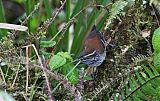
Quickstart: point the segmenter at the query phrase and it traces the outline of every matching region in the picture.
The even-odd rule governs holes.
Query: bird
[[[106,41],[104,35],[104,34],[97,30],[96,26],[94,24],[90,32],[86,38],[85,37],[84,43],[84,47],[82,51],[75,61],[79,61],[84,64],[88,65],[90,67],[94,67],[92,68],[100,66],[102,64],[106,57]]]

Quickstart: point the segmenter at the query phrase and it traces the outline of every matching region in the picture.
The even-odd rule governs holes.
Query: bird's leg
[[[86,70],[85,74],[83,75],[85,76],[89,74],[91,74],[91,67],[88,67]]]
[[[96,67],[90,67],[90,65],[87,69],[86,73],[84,74],[88,73],[86,74],[90,74],[93,80],[93,84],[95,85],[96,73],[95,74]]]
[[[91,76],[93,80],[93,83],[95,86],[96,82],[96,71],[95,73],[96,67],[92,67],[92,69]]]

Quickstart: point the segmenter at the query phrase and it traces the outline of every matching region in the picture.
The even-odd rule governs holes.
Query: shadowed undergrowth
[[[121,100],[134,101],[140,100],[141,101],[150,99],[155,100],[159,99],[159,65],[155,65],[153,62],[156,50],[152,48],[152,34],[158,26],[159,14],[155,4],[151,5],[148,4],[153,2],[146,1],[143,5],[143,0],[134,1],[136,2],[118,0],[114,2],[106,0],[99,0],[85,1],[77,0],[77,2],[73,2],[72,0],[65,0],[60,3],[60,1],[52,5],[51,0],[42,0],[38,1],[26,0],[24,4],[26,8],[25,18],[20,17],[21,21],[20,20],[21,25],[27,26],[28,30],[24,32],[14,31],[8,31],[8,34],[4,31],[0,31],[0,34],[5,32],[4,36],[0,36],[1,39],[0,44],[0,89],[9,93],[17,100],[43,100],[68,100],[83,101],[92,100],[96,101],[111,100],[117,101]],[[70,63],[77,57],[83,46],[82,44],[85,37],[90,31],[90,29],[95,23],[98,29],[105,34],[107,40],[110,36],[113,40],[109,43],[116,44],[116,48],[107,47],[107,57],[103,64],[96,69],[96,82],[93,86],[92,78],[88,75],[85,75],[86,71],[86,66],[77,64]],[[0,22],[6,22],[3,18]],[[150,92],[151,89],[154,92]]]

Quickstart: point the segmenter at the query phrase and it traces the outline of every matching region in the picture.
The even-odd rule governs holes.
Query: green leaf
[[[55,41],[42,41],[41,40],[40,45],[45,48],[49,47],[53,47],[56,43]]]
[[[142,78],[143,76],[146,80],[147,76],[144,72],[140,72],[140,73],[142,76]]]
[[[160,67],[160,53],[155,53],[153,58],[153,62],[156,67]],[[160,71],[160,68],[157,69]],[[160,44],[160,43],[159,42],[159,44]]]
[[[68,52],[60,52],[56,54],[59,55],[71,61],[73,61],[73,59]]]
[[[124,99],[125,98],[125,94],[123,93],[125,93],[124,90],[125,89],[122,89],[121,94],[121,99]]]
[[[26,14],[28,17],[31,12],[32,12],[35,2],[32,2],[32,0],[26,0],[25,4]],[[32,19],[31,18],[27,20],[27,26],[29,30],[30,33],[32,31],[32,27],[31,22]]]
[[[77,84],[79,80],[79,74],[77,70],[72,68],[74,68],[74,65],[69,63],[68,64],[64,65],[62,69],[63,70],[63,74],[66,75],[71,71],[71,73],[67,77],[69,81],[70,81],[72,84]],[[72,69],[73,69],[73,70]],[[72,70],[72,71],[71,70]]]
[[[47,59],[50,55],[50,53],[46,52],[47,51],[42,51],[42,53]]]
[[[153,71],[154,75],[159,75],[159,74],[155,67],[150,64],[149,65]]]
[[[160,87],[158,88],[157,89],[157,95],[160,96]]]
[[[157,52],[159,53],[160,51],[160,28],[158,28],[154,31],[153,35],[152,40],[153,49]]]
[[[2,22],[6,22],[6,20],[5,17],[6,19],[4,9],[3,5],[2,0],[0,0],[0,24]],[[0,29],[0,39],[5,36],[8,35],[7,30],[3,29]]]
[[[51,59],[49,65],[52,70],[56,69],[62,66],[66,63],[66,58],[63,57],[59,55],[54,55]]]
[[[116,98],[116,93],[114,93],[113,96],[113,101],[118,101],[117,96]]]
[[[150,78],[154,77],[154,76],[153,72],[148,68],[150,67],[142,66],[148,74],[150,77]]]
[[[52,57],[50,62],[49,65],[51,68],[52,69],[56,69],[64,65],[65,63],[66,65],[67,60],[72,61],[73,61],[73,59],[70,55],[69,53],[65,52],[58,52],[57,54]]]
[[[140,83],[143,84],[145,82],[137,71],[135,71],[135,73]]]
[[[129,87],[128,88],[127,84],[125,88],[126,92],[127,97],[130,93]],[[129,97],[127,100],[130,99]]]

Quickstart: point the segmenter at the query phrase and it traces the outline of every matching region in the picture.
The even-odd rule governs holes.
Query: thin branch
[[[48,65],[53,54],[56,49],[57,46],[63,37],[69,26],[73,25],[71,24],[75,22],[75,18],[80,14],[86,9],[89,7],[93,6],[91,5],[89,5],[85,7],[81,10],[74,16],[70,19],[71,20],[67,22],[69,23],[66,23],[64,27],[52,38],[51,39],[52,42],[60,33],[62,33],[58,40],[58,41],[55,46],[54,46],[50,55],[46,63],[46,65]]]
[[[75,22],[76,17],[77,17],[84,11],[89,7],[92,7],[92,5],[89,5],[85,7],[76,14],[70,19],[71,20],[67,22],[69,23],[66,23],[64,27],[52,38],[51,37],[51,41],[52,41],[62,32],[68,27],[65,27],[71,25],[71,23]]]
[[[94,4],[90,4],[85,7],[81,9],[83,10],[81,10],[70,19],[71,20],[67,22],[69,23],[66,23],[64,27],[52,38],[51,39],[52,42],[60,33],[62,33],[58,40],[57,44],[53,47],[52,51],[46,63],[46,65],[48,65],[53,54],[56,49],[57,46],[61,40],[65,33],[69,27],[69,26],[73,25],[71,24],[75,22],[75,18],[78,16],[84,11],[88,8],[91,7],[95,7],[95,5]],[[58,12],[59,11],[60,13],[60,10],[56,11]],[[59,8],[60,9],[63,5]],[[58,14],[57,12],[55,15]],[[44,30],[40,31],[43,32],[43,31]],[[51,22],[50,20],[49,23]],[[52,20],[54,20],[53,18]]]
[[[67,78],[73,71],[80,63],[80,60],[69,72],[63,79],[67,79]],[[56,89],[63,83],[61,82],[60,81],[58,85],[57,83],[57,86],[53,89],[52,93],[56,91]]]
[[[21,22],[21,25],[24,25],[33,15],[39,8],[42,2],[41,0],[40,2],[39,2],[34,6],[34,10],[26,17],[24,21]]]
[[[54,73],[49,70],[43,66],[42,61],[34,44],[26,46],[23,47],[28,47],[32,46],[34,49],[40,63],[40,66],[37,67],[40,67],[44,72],[44,74],[46,79],[47,85],[49,89],[50,93],[51,91],[51,90],[49,86],[49,81],[47,77],[47,74],[46,73],[50,74],[51,76],[63,84],[64,88],[68,89],[74,97],[75,99],[75,101],[81,101],[82,98],[80,93],[75,86],[70,84],[67,80],[64,79],[67,77],[64,77],[60,75],[59,75],[56,73]],[[72,69],[69,74],[68,72],[68,75],[67,76],[73,71]]]
[[[45,67],[44,66],[41,59],[35,46],[35,45],[32,44],[32,46],[34,49],[40,63],[40,65],[43,69],[43,72],[45,76],[47,87],[49,92],[50,100],[50,101],[54,101],[53,96],[51,94],[51,88],[50,87],[48,78],[46,72],[44,70]]]
[[[1,67],[0,68],[0,72],[2,73],[0,73],[4,82],[5,86],[6,84],[5,77]]]
[[[54,12],[52,17],[51,18],[46,20],[46,21],[40,28],[39,34],[40,33],[42,33],[46,31],[50,26],[58,15],[63,9],[66,2],[66,0],[62,3],[62,4],[60,8],[55,10],[55,12]]]
[[[15,77],[11,87],[12,89],[15,83],[19,72],[20,64],[19,62],[17,69]]]
[[[28,45],[26,48],[26,70],[27,68],[26,75],[26,94],[27,96],[28,86],[28,79],[29,71],[28,67],[29,63],[29,58],[28,49]]]
[[[42,68],[41,66],[37,66],[40,67],[42,69],[56,80],[60,82],[62,82],[62,83],[64,87],[65,88],[70,91],[72,95],[75,99],[75,101],[81,101],[81,97],[82,98],[80,93],[76,87],[66,80],[63,78],[65,77],[57,73],[53,72],[52,72],[46,68]]]
[[[55,46],[54,46],[50,55],[46,63],[47,66],[50,62],[51,57],[52,59],[53,54],[57,47],[64,35],[67,30],[68,26],[70,26],[74,21],[71,22],[67,24],[69,25],[67,25],[63,28],[61,36],[59,37],[58,41]]]
[[[28,29],[28,27],[20,25],[12,24],[4,23],[0,23],[0,28],[5,29],[15,30],[20,31],[27,31]]]
[[[41,1],[39,2],[34,6],[34,10],[26,17],[24,21],[21,22],[21,25],[25,25],[25,24],[32,16],[39,8],[41,3],[43,2]],[[17,32],[17,31],[18,30],[14,31],[12,35],[14,36]]]
[[[44,67],[41,59],[36,48],[34,44],[26,46],[22,47],[25,48],[26,48],[26,58],[28,58],[28,47],[33,47],[34,50],[38,58],[38,60],[42,69],[43,70],[46,81],[48,90],[50,95],[50,101],[54,101],[52,96],[51,93],[51,88],[50,87],[48,78],[46,72],[44,71]],[[26,61],[26,67],[28,67],[28,65],[29,59],[27,63]],[[28,88],[28,83],[26,84],[27,86]],[[27,90],[26,91],[27,93]]]

